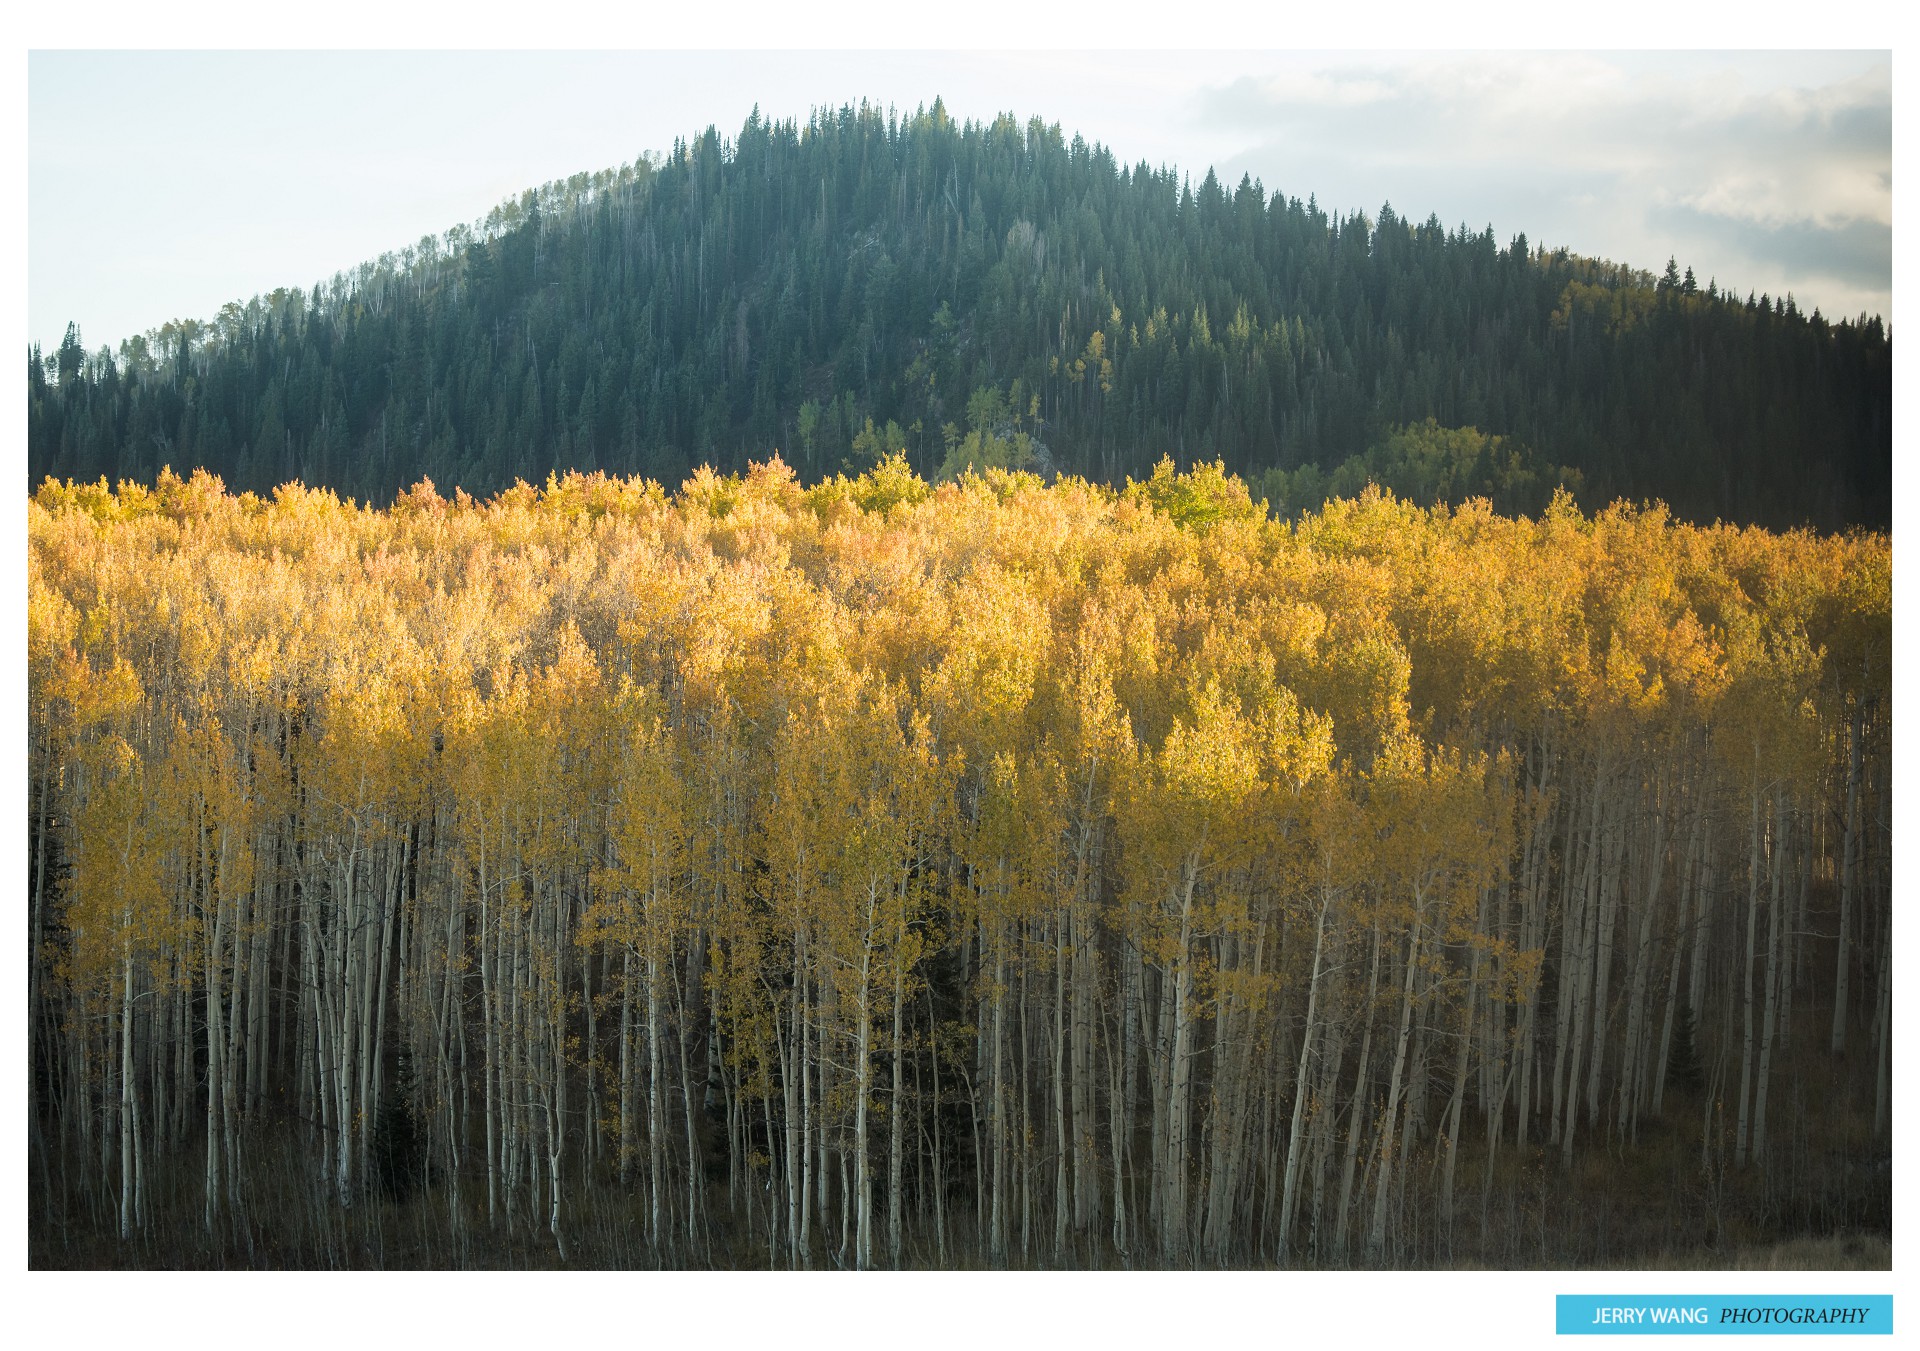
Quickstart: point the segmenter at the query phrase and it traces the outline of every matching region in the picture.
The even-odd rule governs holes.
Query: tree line
[[[778,450],[807,482],[866,469],[896,450],[930,478],[971,434],[1022,446],[1013,465],[1119,483],[1147,475],[1162,452],[1243,475],[1329,473],[1427,420],[1500,438],[1527,489],[1506,509],[1537,513],[1568,468],[1593,501],[1664,499],[1681,518],[1837,529],[1890,523],[1890,336],[1878,317],[1832,321],[1783,297],[1735,297],[1669,263],[1663,276],[1393,212],[1339,214],[1244,178],[1237,186],[1117,161],[1107,149],[1037,120],[954,123],[939,101],[906,117],[865,106],[816,111],[804,125],[751,116],[730,141],[711,129],[662,155],[532,189],[486,216],[309,288],[286,288],[89,353],[75,328],[53,353],[28,353],[28,487],[46,476],[151,480],[164,465],[205,465],[239,491],[298,481],[381,504],[422,476],[483,496],[569,468],[677,482],[701,462],[734,473]]]
[[[29,503],[31,1215],[36,1259],[326,1261],[348,1249],[273,1245],[299,1206],[329,1230],[407,1213],[464,1263],[507,1243],[551,1261],[788,1266],[1594,1262],[1648,1241],[1886,1225],[1890,1046],[1890,549],[1886,536],[1682,525],[1657,508],[1582,513],[1563,492],[1536,518],[1411,505],[1377,490],[1278,522],[1219,464],[1107,486],[996,469],[931,486],[898,457],[807,487],[779,460],[680,486],[576,473],[478,500],[421,482],[381,510],[302,486],[234,495],[207,473],[104,487],[48,481]]]

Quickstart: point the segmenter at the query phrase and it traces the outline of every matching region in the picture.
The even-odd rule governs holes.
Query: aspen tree
[[[1367,857],[1365,833],[1353,828],[1361,814],[1332,777],[1319,781],[1311,803],[1314,883],[1317,891],[1312,962],[1287,1141],[1278,1232],[1281,1252],[1284,1256],[1293,1231],[1298,1182],[1302,1168],[1302,1132],[1309,1096],[1310,1058],[1317,1039],[1327,1035],[1314,1021],[1321,996],[1321,981],[1327,938],[1327,921],[1335,903],[1352,889]],[[1318,1110],[1325,1113],[1328,1105],[1323,1102]]]
[[[610,1236],[575,1200],[631,1187],[637,1248],[658,1262],[909,1263],[921,1232],[942,1260],[1011,1262],[1196,1261],[1393,1259],[1461,1238],[1394,1220],[1453,1212],[1456,1169],[1480,1166],[1483,1221],[1516,1165],[1502,1145],[1545,1127],[1565,1160],[1607,1107],[1623,1156],[1685,1047],[1746,1080],[1745,1150],[1761,1158],[1810,925],[1843,923],[1836,995],[1837,1026],[1865,1009],[1877,1076],[1888,1068],[1886,544],[1675,524],[1658,510],[1422,511],[1379,492],[1281,526],[1235,516],[1225,476],[1172,474],[1136,497],[997,471],[928,489],[901,463],[806,490],[780,465],[658,487],[574,474],[478,503],[419,485],[380,511],[301,489],[232,499],[208,478],[45,492],[29,506],[30,1017],[36,1202],[159,1236],[184,1173],[205,1252],[255,1241],[279,1220],[259,1204],[270,1149],[304,1162],[334,1214],[315,1253],[383,1222],[368,1199],[414,1120],[430,1150],[413,1164],[452,1234],[485,1175],[489,1219],[591,1261]],[[1867,1103],[1864,1056],[1830,1108]],[[978,1225],[952,1228],[970,1188]]]
[[[1372,804],[1386,826],[1376,847],[1383,874],[1411,903],[1398,1026],[1380,1132],[1381,1142],[1373,1211],[1367,1242],[1368,1254],[1376,1259],[1383,1253],[1396,1116],[1400,1107],[1415,1009],[1415,991],[1435,935],[1448,932],[1457,909],[1476,894],[1505,852],[1487,790],[1486,764],[1403,742],[1389,748],[1370,777],[1370,791],[1379,800]]]

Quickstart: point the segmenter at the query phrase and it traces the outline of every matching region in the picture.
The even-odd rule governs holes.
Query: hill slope
[[[294,477],[381,502],[423,476],[479,494],[567,467],[650,474],[672,485],[698,462],[734,470],[777,449],[809,479],[904,448],[923,474],[967,460],[1023,463],[1102,479],[1141,478],[1158,458],[1214,459],[1251,479],[1375,452],[1424,419],[1505,439],[1433,492],[1491,491],[1506,509],[1529,509],[1575,470],[1588,500],[1662,497],[1683,517],[1822,526],[1886,525],[1890,509],[1890,339],[1878,319],[1834,324],[1773,299],[1732,301],[1669,268],[1662,277],[1394,215],[1330,217],[1312,201],[1117,164],[1106,150],[1038,122],[954,123],[939,104],[905,119],[848,107],[797,125],[750,118],[730,143],[711,130],[663,158],[532,190],[487,218],[307,290],[287,289],[89,356],[76,337],[29,365],[29,476],[151,478],[161,465],[210,467],[235,488],[263,490]]]

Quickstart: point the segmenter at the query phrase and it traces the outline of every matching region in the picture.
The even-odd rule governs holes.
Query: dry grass
[[[1662,1252],[1655,1256],[1608,1268],[1624,1270],[1829,1271],[1891,1271],[1891,1243],[1889,1235],[1858,1233],[1823,1237],[1799,1237],[1765,1245],[1743,1247],[1726,1254],[1702,1247],[1679,1252]]]

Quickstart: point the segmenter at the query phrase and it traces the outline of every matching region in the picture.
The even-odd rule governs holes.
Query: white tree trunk
[[[1751,792],[1751,815],[1747,929],[1742,964],[1743,1043],[1740,1086],[1737,1104],[1736,1166],[1744,1167],[1748,1156],[1750,1095],[1756,1042],[1753,978],[1753,969],[1756,953],[1756,932],[1760,898],[1760,878],[1762,863],[1762,796],[1757,777],[1758,751],[1756,746],[1755,780]]]
[[[1294,1093],[1287,1144],[1279,1224],[1279,1251],[1284,1262],[1292,1233],[1301,1161],[1301,1148],[1311,1051],[1317,1031],[1316,1022],[1326,923],[1331,903],[1331,888],[1323,883],[1316,922],[1313,959],[1305,1021],[1294,1085]]]
[[[1851,965],[1850,941],[1857,876],[1856,868],[1858,805],[1861,770],[1864,710],[1857,704],[1850,722],[1848,776],[1841,869],[1840,912],[1837,941],[1833,1012],[1830,1035],[1830,1051],[1835,1057],[1845,1054]]]

